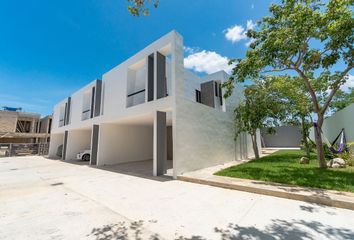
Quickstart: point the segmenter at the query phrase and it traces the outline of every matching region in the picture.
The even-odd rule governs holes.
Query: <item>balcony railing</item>
[[[143,89],[138,91],[137,91],[133,93],[127,95],[127,107],[129,107],[144,103],[145,101],[145,89]]]
[[[89,109],[85,110],[82,112],[82,120],[85,120],[90,118],[91,116],[91,110]]]

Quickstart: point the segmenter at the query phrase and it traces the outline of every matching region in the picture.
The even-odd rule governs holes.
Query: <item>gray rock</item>
[[[300,162],[298,163],[303,164],[309,164],[309,159],[306,157],[301,157]]]
[[[346,163],[342,158],[334,158],[333,160],[333,164],[337,164],[343,167],[345,167]]]

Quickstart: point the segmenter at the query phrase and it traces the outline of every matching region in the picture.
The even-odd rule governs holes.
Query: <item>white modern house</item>
[[[166,173],[166,169],[172,169],[174,177],[189,171],[253,156],[251,138],[245,134],[234,140],[233,110],[238,101],[242,98],[242,88],[237,86],[232,97],[224,99],[220,84],[228,79],[228,75],[223,71],[200,77],[184,68],[184,58],[183,37],[175,31],[172,31],[151,44],[127,60],[103,75],[101,80],[95,80],[54,106],[53,120],[49,153],[50,157],[55,157],[60,149],[63,160],[75,159],[77,153],[86,149],[91,149],[90,165],[113,165],[124,163],[142,161],[149,161],[152,175],[162,175]]]

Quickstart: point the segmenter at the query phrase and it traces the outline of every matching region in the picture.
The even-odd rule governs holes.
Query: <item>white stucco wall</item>
[[[65,160],[71,160],[76,159],[76,155],[81,151],[83,150],[87,150],[91,149],[91,129],[87,129],[89,130],[73,130],[68,132],[66,155]]]
[[[124,125],[112,124],[101,124],[100,127],[99,137],[98,156],[98,165],[110,165],[127,162],[138,161],[152,159],[153,155],[153,126]]]
[[[195,103],[188,100],[180,100],[177,106],[176,113],[176,135],[174,153],[174,164],[175,176],[186,172],[240,159],[253,156],[252,142],[250,138],[246,136],[240,137],[236,142],[234,141],[235,133],[233,119],[229,113],[220,113],[220,111],[201,104]]]

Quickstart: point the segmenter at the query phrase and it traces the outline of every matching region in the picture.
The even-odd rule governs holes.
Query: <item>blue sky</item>
[[[186,48],[186,63],[189,68],[202,72],[207,72],[228,67],[226,63],[228,57],[241,57],[245,54],[249,40],[245,38],[244,32],[248,27],[252,27],[253,22],[268,14],[268,7],[271,1],[263,0],[161,0],[158,9],[152,10],[149,17],[132,17],[127,10],[127,2],[123,0],[72,0],[50,1],[46,0],[24,1],[20,4],[16,1],[1,0],[0,19],[0,106],[22,107],[27,111],[39,112],[44,115],[50,114],[55,103],[64,98],[94,79],[99,78],[106,72],[166,33],[174,29],[183,35]],[[200,59],[206,59],[211,64],[200,63]]]

